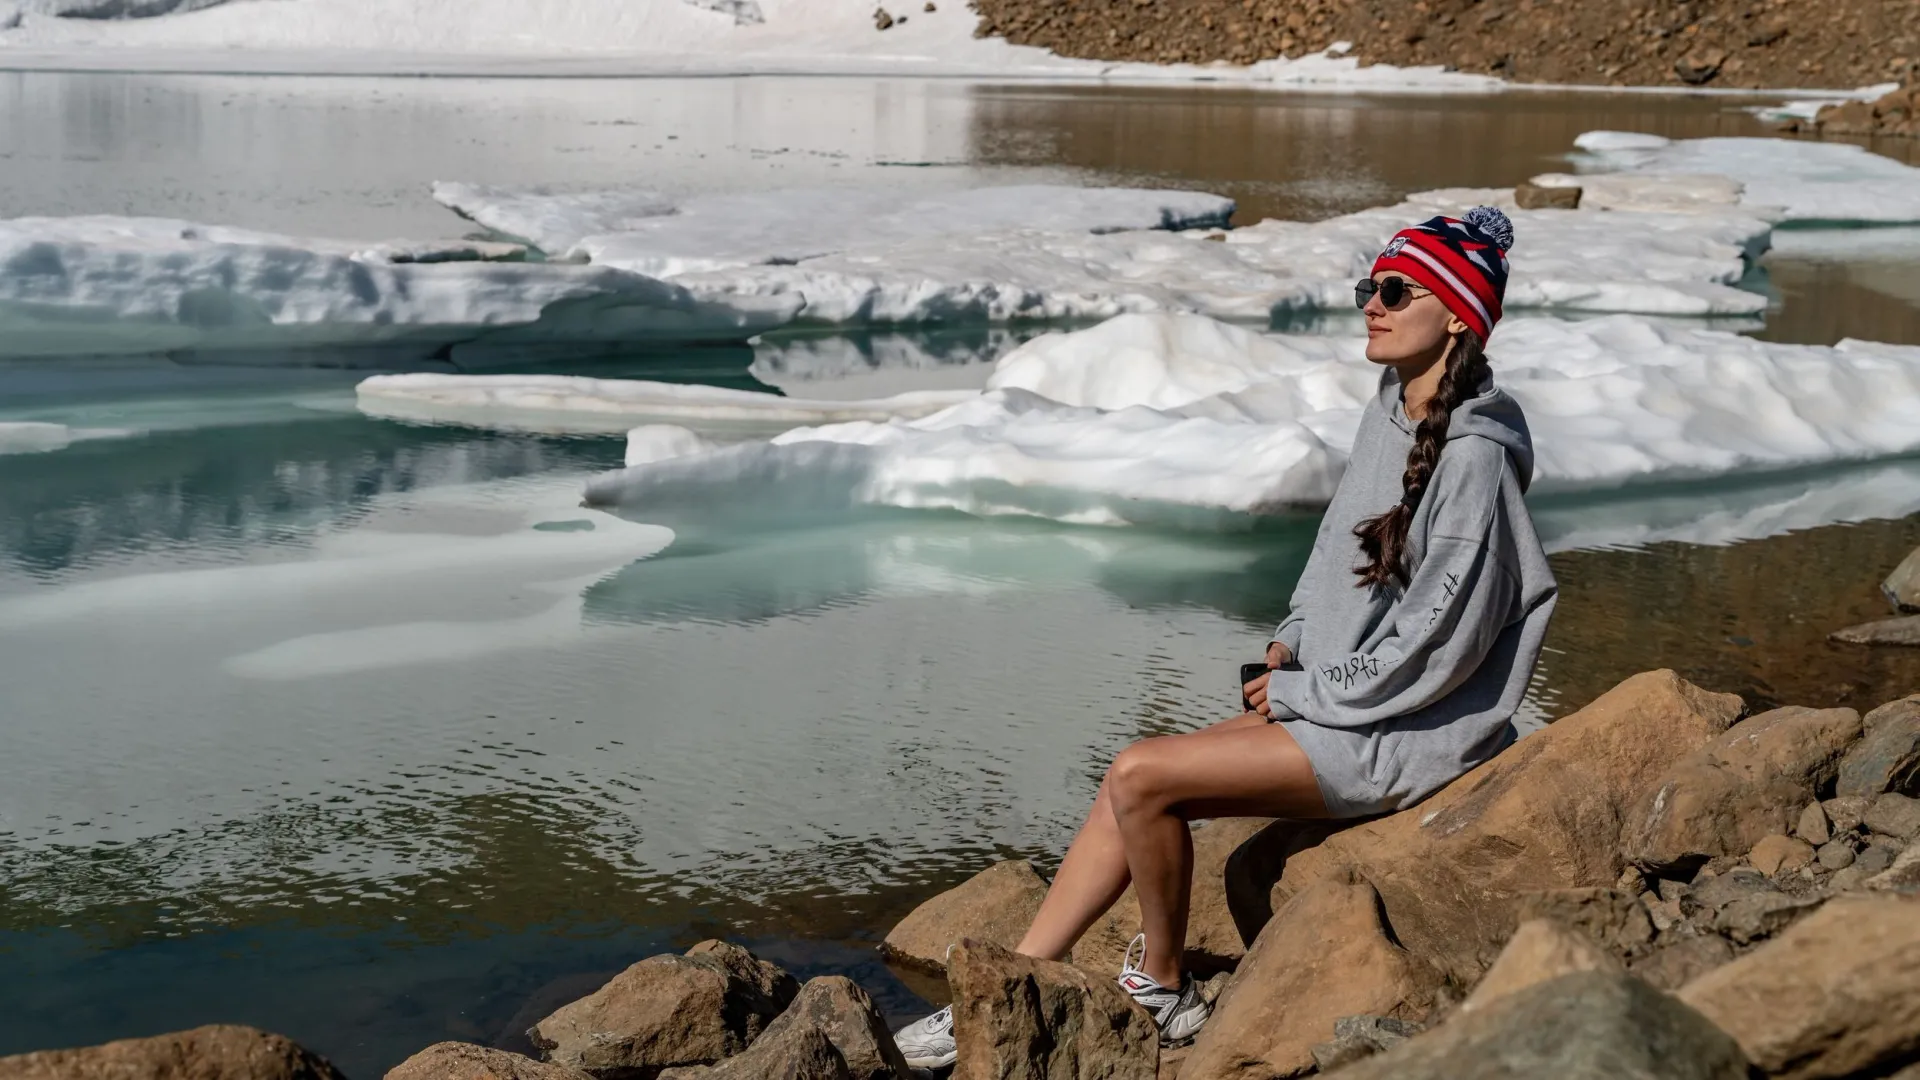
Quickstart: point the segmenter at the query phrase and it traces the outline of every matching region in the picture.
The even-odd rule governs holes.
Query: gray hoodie
[[[1409,528],[1406,587],[1362,588],[1352,569],[1365,563],[1354,526],[1398,503],[1415,425],[1406,415],[1399,375],[1389,367],[1361,421],[1347,470],[1320,524],[1317,540],[1274,639],[1288,645],[1300,666],[1273,671],[1269,691],[1275,720],[1284,724],[1309,757],[1331,815],[1349,817],[1395,810],[1417,802],[1503,749],[1517,737],[1510,719],[1524,698],[1555,603],[1558,590],[1523,500],[1534,466],[1526,420],[1514,400],[1488,380],[1451,415],[1446,445]]]

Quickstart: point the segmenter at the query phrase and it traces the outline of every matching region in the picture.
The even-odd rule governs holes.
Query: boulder
[[[1895,793],[1884,793],[1876,798],[1863,816],[1863,824],[1873,833],[1909,842],[1920,837],[1920,800]]]
[[[326,1060],[285,1037],[241,1025],[212,1025],[150,1037],[119,1040],[89,1047],[38,1051],[0,1058],[0,1080],[343,1080],[340,1073]]]
[[[1150,1016],[1121,989],[1110,975],[1088,973],[1073,965],[1029,958],[993,943],[966,941],[954,949],[947,974],[953,991],[954,1027],[958,1058],[952,1080],[1155,1080],[1159,1062],[1158,1033]]]
[[[1748,719],[1675,763],[1660,781],[1649,786],[1629,813],[1625,842],[1626,855],[1644,870],[1666,876],[1691,873],[1716,856],[1744,855],[1767,834],[1788,832],[1806,803],[1831,787],[1842,755],[1861,733],[1861,719],[1855,710],[1787,707]]]
[[[1690,934],[1664,937],[1652,952],[1633,961],[1629,967],[1631,973],[1661,990],[1672,991],[1731,960],[1734,950],[1727,940],[1716,934]]]
[[[1836,795],[1870,797],[1888,791],[1920,797],[1920,695],[1889,703],[1869,713],[1864,723],[1866,734],[1842,757],[1836,783]]]
[[[1582,188],[1578,186],[1546,186],[1529,182],[1523,182],[1514,188],[1515,203],[1522,210],[1556,209],[1573,210],[1579,207],[1582,196]]]
[[[1049,887],[1029,863],[1021,859],[994,864],[965,882],[922,903],[891,930],[881,946],[886,958],[935,975],[946,971],[947,950],[965,938],[1015,949],[1036,915]]]
[[[1229,857],[1225,869],[1226,900],[1242,943],[1251,944],[1270,920],[1274,911],[1274,885],[1281,880],[1289,860],[1320,845],[1330,837],[1354,826],[1354,821],[1301,821],[1282,819],[1273,822],[1235,849]]]
[[[1831,640],[1849,644],[1907,646],[1920,646],[1920,614],[1864,623],[1834,631],[1829,636]]]
[[[1677,761],[1722,734],[1740,713],[1740,698],[1701,691],[1668,670],[1636,675],[1578,711],[1527,737],[1414,808],[1347,829],[1289,859],[1273,894],[1276,907],[1318,881],[1357,872],[1378,890],[1396,939],[1415,955],[1434,965],[1456,986],[1472,985],[1493,961],[1517,925],[1517,898],[1523,893],[1562,888],[1611,886],[1621,878],[1620,832],[1630,806]]]
[[[592,1080],[591,1075],[560,1065],[541,1062],[512,1052],[457,1042],[443,1042],[432,1045],[410,1057],[387,1072],[385,1080]]]
[[[1831,823],[1818,801],[1809,803],[1800,816],[1794,830],[1794,835],[1817,848],[1829,842],[1832,837]],[[1845,770],[1845,760],[1843,756],[1842,765],[1842,774]]]
[[[1762,838],[1748,855],[1748,862],[1755,869],[1770,876],[1783,871],[1797,870],[1808,865],[1813,861],[1815,850],[1812,845],[1803,840],[1778,834],[1773,834]]]
[[[659,955],[634,963],[594,993],[561,1008],[536,1024],[527,1036],[549,1061],[611,1080],[651,1080],[666,1068],[711,1063],[744,1051],[793,1000],[799,988],[790,975],[737,946],[717,941],[698,943],[684,955]]]
[[[822,1034],[842,1063],[836,1075],[845,1075],[851,1080],[910,1080],[910,1071],[876,1005],[858,985],[843,976],[813,978],[803,986],[787,1010],[771,1022],[746,1051],[710,1067],[695,1067],[701,1075],[716,1080],[799,1075],[791,1070],[820,1067],[812,1063],[819,1057],[809,1032]],[[675,1080],[674,1073],[693,1075],[693,1069],[682,1069],[663,1074],[662,1080]]]
[[[1736,1042],[1693,1008],[1631,976],[1615,972],[1590,971],[1567,975],[1504,997],[1473,1013],[1462,1015],[1390,1051],[1333,1073],[1340,1080],[1534,1080],[1547,1076],[1557,1080],[1747,1080],[1748,1064]]]
[[[1883,591],[1898,612],[1920,612],[1920,549],[1916,549],[1901,562],[1883,583]]]
[[[660,1074],[661,1080],[852,1080],[847,1063],[823,1030],[809,1025],[796,1025],[787,1030],[780,1039],[757,1039],[746,1051],[712,1066],[697,1066],[669,1069]]]
[[[1624,965],[1592,939],[1546,919],[1535,919],[1521,924],[1493,965],[1461,1006],[1461,1013],[1473,1011],[1509,995],[1565,975],[1586,971],[1625,972]]]
[[[1226,865],[1236,849],[1274,822],[1272,818],[1229,818],[1205,822],[1193,828],[1193,864],[1187,940],[1183,960],[1185,968],[1203,977],[1234,968],[1245,954],[1245,945],[1227,900]],[[1119,972],[1129,944],[1140,931],[1140,909],[1135,891],[1129,886],[1116,904],[1092,926],[1072,950],[1072,963],[1094,972]]]
[[[1344,1016],[1369,1015],[1414,1021],[1425,1014],[1438,982],[1437,977],[1391,940],[1382,921],[1379,895],[1365,881],[1328,877],[1299,893],[1269,921],[1228,983],[1183,1070],[1184,1075],[1209,1080],[1259,1080],[1302,1073],[1314,1066],[1313,1047],[1335,1037],[1335,1023]]]
[[[1341,1018],[1334,1023],[1334,1039],[1311,1048],[1314,1060],[1320,1072],[1329,1072],[1336,1068],[1391,1049],[1422,1031],[1422,1025],[1389,1017],[1355,1016]]]
[[[1776,1080],[1845,1077],[1911,1060],[1920,1050],[1920,900],[1895,895],[1857,893],[1838,898],[1767,944],[1685,985],[1678,996],[1735,1038],[1751,1061]]]
[[[1522,923],[1535,919],[1550,920],[1597,942],[1621,959],[1640,953],[1651,945],[1656,932],[1648,907],[1638,896],[1616,888],[1590,887],[1553,890],[1523,894],[1517,899],[1516,916]]]

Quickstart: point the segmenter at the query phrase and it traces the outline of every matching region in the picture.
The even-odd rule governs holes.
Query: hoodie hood
[[[1529,428],[1519,404],[1503,390],[1496,386],[1490,374],[1479,386],[1476,393],[1453,410],[1449,420],[1447,441],[1473,437],[1489,439],[1507,450],[1523,493],[1530,485],[1534,469],[1534,455]],[[1404,407],[1404,393],[1396,370],[1389,367],[1383,372],[1379,393],[1381,407],[1397,427],[1411,436],[1417,426],[1408,416]]]

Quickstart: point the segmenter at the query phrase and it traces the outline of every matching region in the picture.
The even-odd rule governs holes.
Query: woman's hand
[[[1256,713],[1265,716],[1272,716],[1267,693],[1271,672],[1269,671],[1243,685],[1243,693]],[[1275,669],[1292,662],[1292,655],[1288,647],[1282,642],[1270,642],[1265,659],[1269,669]]]

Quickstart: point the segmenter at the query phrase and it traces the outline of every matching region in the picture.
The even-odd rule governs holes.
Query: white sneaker
[[[953,1034],[953,1017],[951,1005],[931,1015],[904,1027],[894,1033],[896,1043],[909,1066],[915,1068],[938,1069],[953,1065],[957,1059],[956,1043]]]
[[[1198,982],[1189,976],[1184,977],[1180,988],[1167,988],[1142,971],[1133,959],[1136,946],[1144,963],[1146,936],[1140,933],[1129,945],[1118,982],[1127,993],[1150,1014],[1159,1030],[1161,1044],[1169,1047],[1191,1040],[1210,1016],[1210,1005],[1201,998]]]

